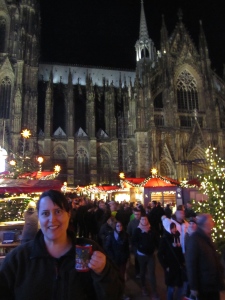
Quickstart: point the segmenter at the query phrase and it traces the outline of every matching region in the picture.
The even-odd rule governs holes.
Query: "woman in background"
[[[170,231],[165,231],[163,236],[160,241],[160,245],[158,251],[158,257],[159,261],[163,268],[165,273],[165,282],[167,286],[167,300],[174,300],[175,289],[176,293],[175,300],[181,300],[183,295],[183,284],[184,262],[184,254],[183,256],[180,240],[180,234],[177,230],[176,225],[173,221],[170,225]]]
[[[25,221],[24,226],[22,231],[21,242],[22,244],[31,240],[33,240],[38,230],[38,216],[36,207],[36,203],[34,201],[30,201],[28,204],[26,209],[24,213],[24,217]]]
[[[106,242],[106,252],[108,255],[112,260],[118,267],[120,271],[120,273],[124,280],[125,280],[125,276],[127,263],[129,258],[129,243],[128,234],[124,230],[123,225],[120,221],[116,221],[115,228],[113,232],[111,232]],[[122,299],[125,300],[129,300],[129,298],[125,294]]]

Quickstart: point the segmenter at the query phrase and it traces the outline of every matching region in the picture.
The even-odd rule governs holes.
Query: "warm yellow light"
[[[30,130],[26,129],[24,129],[21,133],[22,137],[24,138],[28,138],[32,135],[31,134]]]
[[[119,175],[119,176],[121,179],[125,179],[125,175],[122,171]]]
[[[14,160],[12,160],[8,163],[12,166],[15,166],[16,165],[16,161]]]
[[[158,171],[157,170],[156,168],[152,168],[151,171],[152,175],[156,175]]]
[[[37,160],[39,163],[39,164],[43,163],[44,159],[44,158],[40,156],[40,157],[37,158]]]
[[[59,173],[61,169],[62,168],[58,165],[57,165],[54,167],[54,171],[57,173]]]

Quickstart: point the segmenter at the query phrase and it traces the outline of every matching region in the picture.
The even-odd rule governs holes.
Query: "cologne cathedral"
[[[176,26],[170,36],[163,17],[160,32],[160,49],[156,49],[148,31],[143,1],[140,1],[140,29],[135,46],[136,70],[127,70],[74,65],[52,64],[43,64],[39,62],[41,25],[39,1],[35,0],[0,0],[0,135],[1,139],[0,146],[10,152],[21,151],[21,131],[27,127],[32,135],[26,142],[26,150],[35,155],[42,155],[44,159],[43,169],[52,169],[55,164],[61,165],[63,181],[67,181],[68,185],[103,184],[111,184],[119,181],[118,172],[124,172],[126,177],[149,177],[151,168],[157,168],[159,175],[176,179],[193,178],[207,170],[205,150],[210,145],[217,148],[219,157],[225,158],[225,82],[211,68],[211,63],[208,52],[207,40],[200,20],[199,27],[199,42],[197,48],[183,22],[181,10],[179,11]]]

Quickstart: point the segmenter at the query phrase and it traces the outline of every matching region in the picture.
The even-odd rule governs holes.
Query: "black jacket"
[[[132,243],[137,249],[140,252],[147,255],[152,255],[158,245],[158,241],[155,232],[152,230],[147,231],[149,232],[141,232],[143,231],[139,228],[136,228],[132,237]]]
[[[106,266],[101,275],[97,275],[91,270],[88,272],[83,273],[75,271],[75,240],[72,248],[64,255],[58,259],[51,257],[48,253],[46,249],[42,232],[40,230],[34,240],[19,246],[7,255],[0,269],[0,300],[59,300],[97,300],[109,299],[113,300],[122,298],[124,285],[123,280],[119,275],[117,268],[107,259]],[[82,239],[82,242],[88,243],[93,245],[93,250],[100,250],[98,244],[91,240],[86,239]]]
[[[114,232],[115,231],[111,232],[108,239],[107,238],[106,247],[106,252],[108,255],[117,266],[120,266],[124,264],[128,261],[129,255],[129,242],[128,235],[125,231],[121,231],[118,235],[118,239],[115,239]]]
[[[179,243],[179,237],[180,235],[178,231],[175,235],[174,235],[166,231],[165,230],[163,238],[161,238],[159,247],[158,252],[158,257],[159,261],[163,268],[165,272],[165,282],[167,286],[182,286],[183,281],[184,269],[184,255],[183,255],[181,246],[178,246],[174,247],[173,245],[174,241]]]

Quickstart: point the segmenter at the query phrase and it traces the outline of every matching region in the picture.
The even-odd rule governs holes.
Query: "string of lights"
[[[201,183],[200,189],[204,194],[208,195],[208,201],[194,201],[193,206],[196,212],[203,213],[207,213],[211,214],[214,220],[215,224],[212,234],[212,238],[216,243],[219,249],[225,246],[225,222],[224,220],[225,216],[224,212],[225,200],[224,192],[225,184],[225,163],[224,159],[220,158],[217,153],[217,148],[210,147],[205,150],[206,158],[209,166],[209,170],[207,173],[198,176],[199,180]]]

